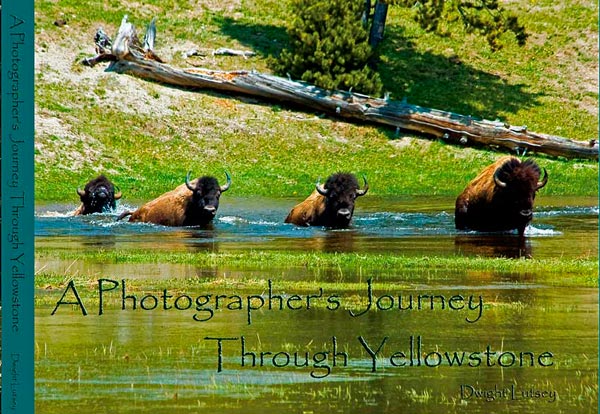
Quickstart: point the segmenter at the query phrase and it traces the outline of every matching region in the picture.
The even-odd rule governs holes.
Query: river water
[[[515,272],[448,271],[441,277],[416,269],[407,275],[390,269],[370,275],[344,274],[353,287],[342,292],[318,280],[307,288],[288,292],[280,286],[283,280],[303,278],[291,269],[240,269],[234,276],[197,265],[102,263],[43,256],[36,261],[37,273],[56,272],[77,281],[80,293],[94,292],[96,279],[153,278],[165,284],[142,293],[149,297],[168,296],[170,308],[141,306],[141,293],[135,309],[131,297],[121,309],[121,287],[110,292],[103,315],[98,315],[98,300],[88,301],[86,317],[78,306],[36,306],[36,412],[186,413],[208,410],[221,413],[340,412],[518,413],[597,412],[598,293],[596,288],[578,287],[565,288]],[[132,250],[175,252],[305,251],[375,253],[384,252],[413,257],[482,257],[593,259],[598,256],[598,208],[596,198],[540,198],[524,243],[514,234],[481,234],[454,230],[452,198],[359,199],[351,229],[297,228],[282,221],[297,199],[223,198],[213,229],[175,228],[115,221],[118,213],[78,217],[68,215],[75,205],[38,205],[36,211],[36,247],[43,251]],[[259,277],[265,282],[254,288],[232,291],[214,284],[209,288],[188,283],[179,288],[176,279]],[[183,306],[186,297],[193,298],[223,296],[220,310],[210,301],[215,316],[203,322],[194,319],[200,308]],[[284,305],[261,306],[248,318],[248,296],[281,297]],[[35,296],[58,301],[64,290],[39,288]],[[346,306],[359,297],[365,313],[352,315]],[[420,296],[425,296],[423,309],[399,309]],[[305,300],[311,295],[326,305],[309,308]],[[241,307],[226,306],[239,294]],[[137,207],[138,203],[127,203],[118,209]],[[438,298],[430,309],[427,298]],[[365,310],[370,297],[372,308]]]
[[[484,234],[472,232],[459,232],[454,229],[453,198],[418,198],[394,200],[358,199],[351,229],[334,231],[321,228],[305,228],[282,223],[290,208],[299,200],[249,198],[224,198],[212,229],[172,228],[140,223],[116,222],[117,212],[137,206],[125,204],[114,214],[100,214],[73,218],[68,214],[76,206],[62,205],[38,205],[36,225],[36,243],[41,247],[59,247],[63,249],[77,249],[96,248],[125,250],[129,248],[150,250],[177,251],[207,250],[228,252],[252,249],[258,250],[351,252],[389,252],[405,255],[421,255],[518,256],[522,248],[514,234]],[[532,225],[527,230],[527,253],[536,258],[561,257],[572,258],[597,254],[598,207],[596,198],[545,198],[537,206]]]

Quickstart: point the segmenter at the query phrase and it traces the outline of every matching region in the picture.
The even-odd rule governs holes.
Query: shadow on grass
[[[245,46],[252,49],[256,53],[266,58],[271,57],[276,57],[280,54],[281,50],[287,46],[288,42],[288,36],[285,28],[272,25],[258,24],[235,20],[227,17],[219,16],[214,16],[214,22],[219,25],[222,33],[239,42]]]
[[[501,77],[474,68],[461,62],[457,59],[430,52],[418,51],[413,42],[404,36],[402,27],[389,26],[379,52],[381,59],[377,67],[384,84],[384,91],[391,93],[391,99],[399,101],[406,97],[409,103],[421,106],[473,116],[474,118],[501,119],[508,113],[514,113],[520,109],[538,105],[539,94],[527,92],[528,85],[520,84],[511,84]],[[286,28],[234,20],[230,18],[216,17],[215,21],[220,27],[222,33],[232,38],[266,58],[276,58],[289,41]]]
[[[528,92],[529,84],[511,84],[501,77],[472,67],[461,62],[458,57],[450,57],[430,52],[418,52],[413,42],[404,36],[402,28],[390,27],[386,29],[386,37],[379,52],[383,63],[379,63],[379,72],[384,83],[385,90],[390,92],[394,100],[406,99],[413,104],[473,116],[474,118],[501,119],[508,113],[514,113],[520,109],[539,105],[540,93]]]

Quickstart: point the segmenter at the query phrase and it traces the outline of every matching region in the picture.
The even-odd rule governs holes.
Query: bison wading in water
[[[75,210],[74,215],[85,215],[95,213],[99,213],[110,212],[116,208],[116,200],[120,199],[123,194],[119,191],[115,192],[115,187],[111,181],[103,175],[101,175],[86,184],[83,190],[81,188],[77,188],[77,193],[80,197],[81,205]]]
[[[322,226],[336,228],[344,228],[348,227],[352,218],[356,198],[365,195],[368,190],[368,184],[365,176],[363,174],[364,188],[360,190],[356,176],[346,173],[337,173],[330,176],[323,186],[317,181],[315,191],[306,199],[294,207],[285,219],[285,223],[292,223],[299,226]]]
[[[455,208],[455,227],[460,230],[491,231],[507,231],[517,229],[520,236],[523,236],[525,229],[532,219],[534,199],[537,191],[545,186],[548,180],[547,170],[543,170],[544,175],[540,182],[541,170],[534,160],[529,159],[523,162],[513,156],[506,156],[500,158],[494,163],[485,168],[479,175],[468,184],[466,188],[457,198]]]
[[[124,212],[118,217],[118,221],[129,215],[129,222],[141,222],[152,223],[167,226],[206,226],[210,224],[215,216],[218,208],[220,195],[229,189],[231,182],[231,176],[226,172],[227,183],[221,187],[216,178],[209,176],[204,176],[190,182],[190,170],[185,179],[185,183],[149,202],[143,205],[134,212]]]

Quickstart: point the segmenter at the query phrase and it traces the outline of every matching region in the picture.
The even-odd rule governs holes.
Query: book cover
[[[34,260],[33,228],[34,224],[34,196],[31,185],[34,181],[33,157],[34,147],[33,73],[34,67],[33,9],[32,4],[6,4],[0,6],[1,14],[0,26],[2,42],[0,49],[2,67],[1,84],[1,150],[0,154],[1,168],[1,211],[0,215],[1,233],[1,282],[2,378],[2,389],[1,412],[29,413],[34,411],[34,363],[33,359],[34,315],[34,286],[33,282]]]
[[[458,20],[446,19],[434,34],[414,20],[420,9],[390,5],[385,30],[363,88],[383,87],[378,93],[342,89],[332,94],[277,68],[293,40],[292,15],[332,22],[336,15],[300,2],[149,2],[139,3],[53,2],[3,6],[2,13],[2,259],[2,411],[23,413],[290,412],[517,413],[598,412],[597,5],[580,2],[516,2],[504,4],[526,28],[527,41],[519,46],[519,31],[504,33],[502,48],[471,32]],[[566,152],[498,143],[470,146],[485,127],[512,137],[548,134],[543,138],[575,139]],[[487,186],[508,198],[474,218]],[[339,42],[333,47],[331,67],[361,47]],[[516,183],[530,182],[528,198],[510,193]],[[517,223],[504,232],[511,208],[519,213]],[[383,2],[373,2],[372,19]],[[377,119],[391,119],[399,123],[377,124]]]

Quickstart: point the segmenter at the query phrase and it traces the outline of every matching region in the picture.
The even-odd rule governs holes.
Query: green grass
[[[212,1],[198,7],[175,1],[145,3],[145,7],[132,9],[127,2],[60,1],[36,2],[36,38],[40,69],[36,77],[36,101],[39,119],[59,119],[60,131],[46,129],[44,121],[36,130],[36,200],[41,201],[74,201],[74,189],[101,172],[109,175],[128,199],[149,199],[182,183],[187,171],[223,177],[223,168],[232,172],[234,195],[286,197],[310,193],[316,179],[341,169],[368,176],[372,195],[456,195],[479,170],[502,154],[492,151],[459,148],[428,140],[399,136],[389,129],[343,122],[312,113],[208,92],[186,92],[94,68],[81,67],[77,60],[94,54],[93,34],[100,25],[113,36],[124,13],[141,31],[154,15],[158,18],[157,53],[176,66],[187,67],[193,64],[216,69],[253,69],[270,72],[270,62],[286,44],[287,1],[245,1],[230,8]],[[522,48],[510,43],[501,52],[491,53],[484,39],[465,35],[460,27],[448,26],[446,37],[424,32],[410,19],[410,10],[391,7],[378,69],[393,100],[406,97],[410,103],[491,119],[499,118],[516,125],[528,125],[529,130],[584,140],[597,137],[597,93],[591,79],[595,79],[597,6],[546,1],[530,2],[520,0],[509,5],[523,20],[531,35],[529,44]],[[566,195],[597,195],[598,162],[557,159],[537,155],[536,160],[549,171],[550,181],[543,194]],[[258,56],[246,60],[232,57],[211,57],[187,62],[181,54],[193,46],[210,50],[222,46],[254,50]],[[70,70],[52,64],[50,46],[61,47],[70,61]],[[59,29],[51,23],[64,13],[70,25]]]
[[[306,253],[255,251],[236,253],[217,253],[205,252],[187,253],[126,250],[72,252],[48,250],[42,248],[35,251],[38,259],[58,258],[63,261],[76,260],[106,264],[110,263],[123,265],[145,263],[178,264],[194,265],[205,269],[214,268],[223,273],[229,270],[266,271],[270,274],[277,274],[272,269],[298,269],[307,275],[306,281],[287,281],[296,288],[314,286],[314,282],[326,282],[331,275],[328,270],[334,269],[341,279],[335,285],[346,283],[344,275],[348,275],[348,283],[353,284],[350,280],[358,278],[366,279],[375,276],[378,283],[396,283],[400,280],[410,283],[417,279],[433,277],[438,281],[453,275],[460,277],[467,277],[472,274],[492,273],[496,275],[526,275],[537,282],[558,286],[598,286],[598,264],[596,258],[592,257],[581,259],[528,259],[518,260],[503,258],[461,257],[443,257],[431,256],[409,257],[387,254],[342,253]],[[177,280],[177,286],[181,287],[188,283],[196,284],[198,280]],[[264,284],[264,278],[243,281],[252,284]],[[36,274],[36,283],[43,283]],[[220,278],[218,284],[229,282]]]

